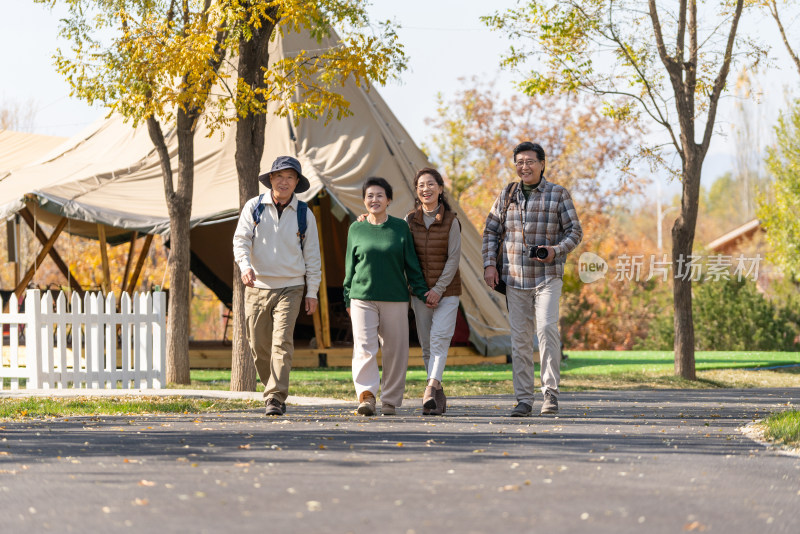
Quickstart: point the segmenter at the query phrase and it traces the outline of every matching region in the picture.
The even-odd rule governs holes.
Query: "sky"
[[[401,81],[377,88],[393,111],[418,144],[425,142],[430,134],[424,119],[435,116],[435,96],[440,92],[446,96],[464,87],[460,79],[476,77],[495,80],[497,88],[510,95],[515,91],[513,83],[518,77],[499,68],[500,59],[511,44],[500,34],[489,31],[480,21],[478,17],[516,5],[516,0],[494,0],[490,2],[470,0],[375,0],[369,11],[373,20],[391,19],[400,24],[399,36],[409,58],[409,69],[401,74]],[[0,105],[33,103],[37,110],[33,132],[48,135],[73,136],[105,114],[104,110],[69,96],[69,85],[54,69],[52,57],[58,46],[67,46],[58,37],[58,15],[29,0],[3,0],[3,16],[0,20],[0,45],[6,52],[0,77]],[[746,30],[769,40],[777,60],[759,79],[764,92],[755,102],[747,104],[759,118],[761,144],[771,141],[771,130],[794,88],[800,87],[800,77],[790,62],[771,19],[751,15],[743,24]],[[703,183],[707,186],[718,176],[732,169],[735,164],[734,146],[731,125],[737,118],[733,97],[721,101],[717,129],[724,135],[715,135],[705,163]],[[669,198],[680,191],[679,183],[655,175],[665,197]],[[654,185],[647,196],[655,196],[657,189]],[[792,27],[800,30],[800,21]]]

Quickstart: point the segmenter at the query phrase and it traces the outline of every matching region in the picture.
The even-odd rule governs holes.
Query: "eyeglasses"
[[[438,185],[437,183],[421,183],[417,185],[416,189],[419,190],[430,189],[434,189],[439,186]]]
[[[533,167],[535,163],[536,164],[541,162],[538,160],[534,160],[530,159],[528,160],[520,160],[515,162],[515,166],[519,168],[529,167]]]

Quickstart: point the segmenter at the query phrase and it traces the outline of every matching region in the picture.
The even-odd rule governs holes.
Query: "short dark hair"
[[[526,141],[519,144],[514,148],[513,153],[513,158],[516,163],[516,156],[521,152],[528,151],[532,151],[536,153],[539,161],[545,161],[545,152],[541,145],[527,141]]]
[[[362,199],[366,198],[366,191],[369,187],[373,186],[377,186],[383,188],[385,192],[388,199],[391,200],[393,199],[393,194],[392,187],[386,179],[379,177],[369,177],[364,183],[362,187]]]

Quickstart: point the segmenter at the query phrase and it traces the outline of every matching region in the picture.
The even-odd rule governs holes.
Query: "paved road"
[[[354,417],[351,406],[315,404],[291,407],[287,417],[267,420],[259,410],[201,415],[77,418],[0,423],[0,530],[4,533],[48,532],[248,532],[271,533],[316,532],[400,533],[457,532],[718,532],[767,533],[800,531],[800,459],[766,448],[745,437],[738,428],[800,399],[800,388],[780,390],[723,390],[590,392],[563,394],[561,417],[507,418],[513,400],[508,397],[453,398],[444,418],[421,417],[415,401],[393,417]]]

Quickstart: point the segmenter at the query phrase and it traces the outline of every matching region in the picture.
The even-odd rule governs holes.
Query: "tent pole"
[[[318,202],[312,208],[316,221],[317,226],[321,260],[321,274],[320,297],[318,309],[321,316],[321,321],[322,339],[318,338],[318,344],[320,348],[327,348],[332,345],[330,331],[329,305],[328,300],[325,262],[324,245],[321,218],[321,208]]]
[[[20,299],[28,284],[32,279],[35,274],[37,267],[49,253],[58,237],[63,230],[67,223],[66,217],[62,217],[50,236],[37,256],[34,262],[28,270],[14,291],[18,299]]]
[[[102,288],[105,295],[109,295],[111,283],[110,280],[110,269],[108,259],[105,226],[101,223],[97,223],[101,260],[103,275]]]
[[[51,258],[64,276],[69,282],[72,290],[77,291],[80,296],[83,297],[84,291],[77,280],[76,276],[72,273],[55,248],[53,246],[49,252]],[[33,217],[26,206],[18,213],[25,221],[42,244],[43,245],[47,244],[48,239],[41,227],[35,222]],[[15,285],[19,286],[19,280],[17,280]]]
[[[138,231],[134,231],[132,235],[123,276],[122,281],[121,291],[123,294],[126,290],[126,284],[130,270],[131,265],[136,241],[138,238]]]
[[[128,291],[132,292],[135,288],[145,260],[154,237],[152,234],[146,234],[145,240],[129,283],[127,285]]]

